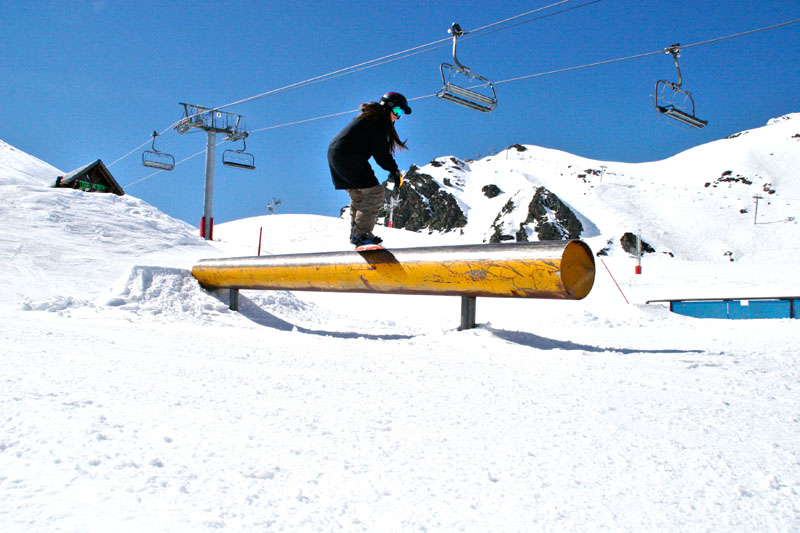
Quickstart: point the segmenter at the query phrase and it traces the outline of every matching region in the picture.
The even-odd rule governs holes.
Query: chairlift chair
[[[457,59],[457,41],[459,37],[465,34],[457,23],[453,23],[448,31],[453,37],[452,55],[455,66],[447,63],[442,63],[440,67],[443,83],[443,87],[436,95],[441,99],[462,105],[474,110],[487,113],[495,109],[497,105],[497,98],[494,86],[488,79],[473,73]],[[466,83],[454,83],[452,79],[461,80]]]
[[[152,135],[153,139],[152,144],[152,150],[145,150],[142,155],[142,162],[143,166],[161,170],[170,171],[174,169],[175,163],[174,157],[171,155],[160,151],[156,149],[154,144],[156,137],[160,135],[155,130]]]
[[[695,114],[695,105],[691,93],[681,88],[682,82],[682,77],[678,61],[680,49],[680,44],[674,44],[663,51],[673,56],[678,76],[678,82],[676,83],[665,80],[656,81],[654,100],[656,110],[663,115],[676,120],[691,127],[699,129],[707,125],[707,121],[698,118]],[[683,103],[677,100],[682,97]]]
[[[245,134],[242,139],[244,145],[242,150],[224,150],[222,159],[223,165],[242,169],[251,170],[255,170],[254,156],[251,154],[246,152],[246,147]]]

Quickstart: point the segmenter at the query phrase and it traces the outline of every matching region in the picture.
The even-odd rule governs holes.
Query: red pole
[[[260,227],[259,237],[258,248],[258,256],[262,255],[261,254],[261,247],[262,237],[263,227]]]
[[[200,238],[206,238],[205,231],[205,217],[201,217],[200,228]],[[210,227],[209,234],[206,240],[213,240],[213,225],[214,221],[213,216],[210,220]]]

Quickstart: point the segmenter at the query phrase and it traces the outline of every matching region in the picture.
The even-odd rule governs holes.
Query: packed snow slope
[[[0,143],[0,250],[4,283],[0,288],[0,531],[275,531],[318,530],[378,531],[685,530],[789,531],[800,529],[800,336],[796,320],[727,321],[690,319],[644,301],[660,297],[800,295],[796,280],[798,249],[796,214],[800,117],[789,115],[760,128],[653,163],[633,165],[594,161],[531,146],[451,169],[449,182],[470,219],[464,231],[430,235],[379,228],[390,248],[482,241],[501,208],[516,195],[520,206],[532,187],[544,185],[580,213],[590,247],[610,253],[598,258],[595,288],[585,300],[574,302],[478,299],[478,329],[458,332],[459,298],[243,291],[240,314],[227,310],[227,294],[203,292],[188,272],[192,264],[205,257],[255,255],[262,228],[264,251],[277,254],[345,249],[349,223],[342,219],[298,215],[266,216],[217,225],[213,243],[198,238],[196,230],[135,198],[49,188],[59,170]],[[635,261],[618,246],[620,234],[639,229],[657,252],[643,258],[643,275],[633,275]],[[487,199],[480,188],[495,182],[506,197]],[[751,207],[757,190],[763,195],[756,225]],[[446,185],[447,165],[427,169]]]
[[[51,185],[57,176],[63,174],[60,170],[41,160],[19,150],[0,139],[0,185]]]

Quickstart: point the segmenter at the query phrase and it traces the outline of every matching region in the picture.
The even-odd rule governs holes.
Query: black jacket
[[[385,119],[370,120],[361,116],[354,118],[331,142],[328,149],[328,160],[333,183],[336,189],[355,189],[368,188],[379,184],[374,172],[368,161],[371,156],[378,165],[389,172],[398,171],[398,166],[391,153],[391,145],[389,136],[391,129],[390,119],[387,114]]]

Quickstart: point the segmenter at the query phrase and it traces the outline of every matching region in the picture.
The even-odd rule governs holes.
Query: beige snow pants
[[[384,188],[380,184],[372,187],[364,189],[346,189],[351,199],[351,221],[352,235],[359,236],[371,233],[376,223],[377,216],[385,201]]]

